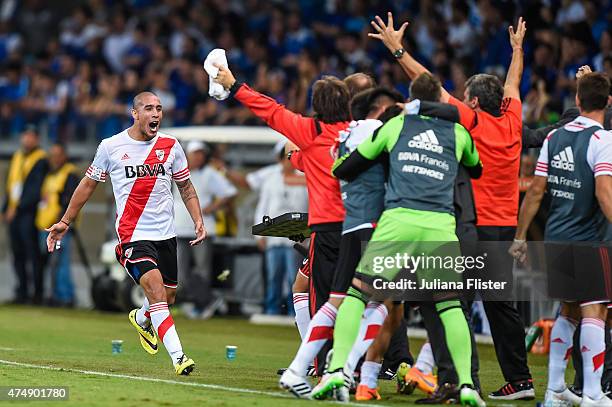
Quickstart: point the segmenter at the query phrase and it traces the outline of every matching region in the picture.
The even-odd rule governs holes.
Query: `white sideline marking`
[[[0,347],[0,351],[14,351],[18,349],[7,347]]]
[[[40,365],[4,360],[0,359],[0,364],[22,367],[46,370],[76,373],[99,376],[127,379],[170,384],[204,388],[231,392],[262,395],[266,396],[284,398],[296,399],[295,397],[285,393],[275,392],[270,392],[248,389],[230,387],[218,385],[190,382],[184,382],[172,380],[155,378],[134,376],[128,375],[84,370]],[[341,403],[344,405],[362,406],[365,404],[349,402],[350,403]],[[368,403],[368,406],[383,407],[383,405],[377,404],[372,404]],[[336,405],[338,402],[332,401]]]

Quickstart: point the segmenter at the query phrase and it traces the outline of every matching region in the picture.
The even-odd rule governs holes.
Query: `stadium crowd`
[[[204,58],[214,47],[226,48],[230,65],[242,78],[296,112],[310,112],[311,84],[326,73],[342,77],[357,71],[374,73],[381,85],[395,88],[407,97],[408,87],[401,71],[379,42],[368,41],[369,21],[379,10],[392,10],[400,21],[411,21],[406,49],[441,79],[445,88],[458,98],[463,94],[465,80],[477,72],[493,73],[503,78],[512,51],[505,38],[508,19],[520,13],[531,23],[525,46],[525,70],[521,84],[525,121],[533,125],[554,122],[565,107],[572,104],[576,72],[579,66],[589,64],[597,71],[612,73],[612,31],[609,26],[610,2],[597,0],[535,1],[453,0],[439,1],[347,1],[325,0],[310,1],[136,0],[117,2],[98,0],[83,1],[71,8],[69,3],[50,8],[41,0],[3,0],[0,19],[0,133],[4,139],[18,135],[29,122],[44,125],[52,141],[78,140],[94,133],[99,140],[111,136],[129,124],[129,103],[139,91],[150,89],[159,94],[165,110],[165,125],[189,125],[262,124],[237,103],[224,104],[207,97],[208,83],[201,66]]]

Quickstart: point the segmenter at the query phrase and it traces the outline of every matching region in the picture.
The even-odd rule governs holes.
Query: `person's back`
[[[384,145],[380,147],[387,149],[390,154],[390,170],[385,205],[386,210],[398,208],[404,208],[419,211],[436,212],[446,214],[454,221],[453,188],[458,169],[458,162],[465,160],[470,167],[478,164],[478,156],[473,146],[467,147],[471,140],[466,130],[458,124],[444,120],[422,116],[402,114],[391,120],[380,130],[377,136]],[[365,148],[359,152],[368,154]],[[472,153],[464,156],[465,150]]]
[[[300,150],[300,162],[298,166],[306,175],[306,180],[309,198],[309,211],[308,224],[313,225],[335,222],[342,222],[345,214],[341,198],[339,183],[331,174],[331,169],[334,159],[332,154],[339,132],[346,129],[350,122],[323,123],[310,119],[313,123],[314,139],[306,148]],[[316,127],[320,128],[319,132]]]
[[[342,197],[346,213],[343,225],[343,234],[361,227],[366,223],[375,224],[384,208],[385,182],[385,167],[379,162],[349,182],[342,180],[340,182]],[[355,149],[361,141],[370,136],[378,128],[382,125],[381,121],[374,119],[367,119],[352,122],[348,129],[340,133],[338,150],[339,157],[342,157]]]
[[[606,141],[601,139],[612,137],[608,132],[603,131],[600,124],[590,119],[582,116],[551,133],[547,138],[542,148],[546,150],[537,164],[536,175],[547,174],[547,183],[551,198],[549,213],[545,233],[545,241],[598,241],[602,239],[602,231],[605,221],[595,194],[595,173],[604,169],[612,169],[604,164],[593,165],[593,155]],[[549,162],[544,162],[542,157],[547,158]]]
[[[472,182],[473,190],[476,203],[478,226],[490,225],[495,226],[515,226],[518,213],[518,182],[520,162],[522,133],[522,116],[520,100],[512,98],[505,98],[502,103],[499,117],[483,111],[474,111],[458,100],[451,97],[449,102],[458,107],[461,117],[461,122],[470,132],[479,151],[484,170],[481,178]]]

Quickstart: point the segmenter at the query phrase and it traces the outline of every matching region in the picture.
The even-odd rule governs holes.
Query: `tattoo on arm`
[[[176,183],[181,196],[184,203],[186,203],[190,200],[194,198],[197,198],[197,195],[192,183],[190,179],[180,182]]]

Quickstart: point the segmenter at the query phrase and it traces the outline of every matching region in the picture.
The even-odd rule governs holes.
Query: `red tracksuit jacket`
[[[340,122],[329,124],[291,112],[273,99],[254,90],[245,84],[241,84],[235,92],[234,98],[250,109],[253,113],[266,122],[268,126],[285,136],[300,148],[301,153],[292,158],[292,163],[305,173],[309,200],[309,217],[308,222],[310,226],[327,223],[340,222],[344,220],[345,213],[340,192],[339,181],[331,174],[331,168],[334,161],[333,150],[340,131],[348,128],[349,122]]]

